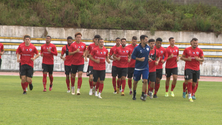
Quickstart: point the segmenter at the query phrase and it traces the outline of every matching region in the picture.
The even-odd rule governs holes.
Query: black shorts
[[[93,77],[93,82],[97,82],[98,78],[100,78],[100,81],[104,81],[105,79],[105,70],[93,70],[93,75],[94,79]]]
[[[156,82],[156,72],[149,72],[148,82],[151,81],[152,82]]]
[[[26,64],[22,65],[21,64],[20,75],[20,76],[24,76],[24,74],[27,78],[28,77],[32,78],[33,76],[33,67],[30,66]]]
[[[53,74],[53,71],[54,65],[46,64],[42,63],[42,66],[43,72],[48,72],[49,74]]]
[[[178,75],[178,68],[177,67],[175,68],[170,68],[172,69],[167,68],[165,69],[166,77],[170,77],[172,75]]]
[[[72,65],[71,68],[73,74],[76,74],[78,72],[83,71],[84,65],[85,64],[81,65]]]
[[[197,82],[197,81],[200,77],[200,70],[196,71],[197,70],[186,69],[184,73],[184,76],[185,80],[189,80],[191,79],[194,81],[192,82]]]
[[[90,75],[93,74],[93,67],[88,65],[87,74],[88,77]]]
[[[71,66],[69,66],[65,65],[65,74],[68,75],[69,75],[70,72],[71,74]]]
[[[156,78],[162,79],[162,77],[163,73],[162,75],[163,69],[156,69]]]
[[[116,66],[112,66],[112,77],[116,77],[117,75],[117,67]]]
[[[128,76],[126,77],[131,78],[133,77],[134,69],[136,68],[128,68]]]
[[[117,66],[117,70],[118,78],[122,78],[120,77],[125,76],[126,77],[128,72],[128,68],[118,68]]]
[[[1,70],[2,59],[0,59],[0,68]]]

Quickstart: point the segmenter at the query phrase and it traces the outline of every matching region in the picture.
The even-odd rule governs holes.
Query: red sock
[[[66,84],[69,91],[70,89],[70,80],[68,79],[66,79]]]
[[[75,83],[75,78],[72,78],[71,76],[71,87],[74,87]]]
[[[26,84],[21,82],[21,84],[23,91],[26,91]]]
[[[166,91],[167,92],[168,92],[169,86],[166,85],[165,87]]]
[[[150,88],[151,82],[149,82],[148,85],[148,93],[149,91],[151,87]]]
[[[95,90],[97,91],[100,85],[100,83],[98,81],[96,84],[96,89]]]
[[[78,80],[78,89],[80,89],[82,84],[82,77],[79,77]]]
[[[128,79],[128,83],[129,89],[132,89],[132,80],[130,79]]]
[[[99,88],[99,93],[103,93],[102,92],[104,85],[103,83],[100,83]]]
[[[53,83],[53,76],[51,75],[49,75],[50,83],[51,86]]]
[[[119,89],[121,85],[121,80],[119,81],[118,79],[117,82],[117,86]]]
[[[46,88],[47,78],[47,74],[43,74],[43,84],[44,88]]]
[[[171,91],[173,91],[175,87],[176,86],[172,84],[171,87]]]
[[[91,81],[89,80],[90,89],[94,88],[93,87],[93,81]]]
[[[192,82],[188,82],[187,88],[188,90],[188,94],[192,94]]]
[[[155,90],[154,94],[157,94],[158,91],[160,86],[160,83],[156,83],[155,86]]]
[[[150,87],[149,90],[151,92],[153,92],[153,87]]]
[[[126,80],[121,80],[122,86],[122,92],[124,92],[126,84]]]
[[[192,96],[195,95],[195,90],[196,86],[193,86],[192,84]]]
[[[116,77],[113,77],[112,80],[114,91],[116,91]]]
[[[25,82],[26,88],[27,88],[29,84],[27,81],[26,84]]]

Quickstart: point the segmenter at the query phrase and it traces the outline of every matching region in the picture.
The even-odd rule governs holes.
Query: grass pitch
[[[98,124],[110,125],[117,124],[124,125],[122,124],[133,125],[137,124],[166,125],[172,125],[176,124],[183,125],[187,124],[191,125],[210,124],[214,125],[218,124],[218,125],[222,124],[222,94],[221,92],[222,84],[218,82],[200,82],[196,95],[197,100],[192,103],[182,97],[182,81],[178,81],[174,92],[176,97],[164,97],[165,91],[165,81],[161,81],[161,83],[157,99],[150,99],[148,97],[146,102],[140,101],[141,89],[142,84],[140,80],[137,91],[137,100],[133,102],[132,96],[128,94],[128,84],[126,87],[125,96],[114,95],[111,81],[108,77],[105,81],[104,89],[102,93],[103,99],[99,99],[94,96],[88,96],[89,88],[88,78],[83,78],[83,82],[81,90],[81,95],[71,95],[70,93],[66,93],[67,89],[66,88],[65,77],[54,77],[54,83],[52,91],[43,92],[42,77],[34,77],[33,80],[34,89],[27,92],[27,95],[23,95],[19,77],[17,76],[0,76],[0,125],[7,125],[12,124],[21,125],[44,124],[54,125],[55,124],[61,125],[66,124],[85,124],[89,125]],[[47,86],[49,86],[49,79],[47,79]]]

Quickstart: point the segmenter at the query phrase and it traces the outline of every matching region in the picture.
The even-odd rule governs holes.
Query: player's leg
[[[118,66],[116,69],[118,78],[117,81],[117,90],[116,88],[117,94],[120,92],[121,80],[121,76],[122,68],[118,68]]]
[[[134,75],[133,79],[134,77],[133,88],[133,95],[132,99],[135,100],[136,100],[136,94],[137,84],[141,77],[142,71],[134,70]]]
[[[82,76],[84,65],[79,65],[77,71],[78,69],[78,82],[77,95],[80,95],[80,91],[82,83]]]
[[[33,72],[33,67],[32,67],[28,65],[27,68],[27,72],[26,77],[27,75],[26,80],[27,87],[29,85],[30,90],[34,89],[33,88],[32,82]]]
[[[48,68],[47,65],[42,63],[43,75],[43,81],[42,79],[43,83],[43,88],[44,86],[43,92],[47,92],[46,91],[47,77]]]
[[[89,95],[92,95],[93,93],[93,86],[94,88],[93,83],[93,67],[92,66],[88,66],[87,72],[87,76],[89,76],[89,84],[90,88]]]
[[[186,72],[185,77],[185,83],[187,83],[188,94],[188,98],[190,102],[193,102],[191,94],[192,94],[192,87],[193,75],[192,70],[188,69],[186,69],[185,74]]]
[[[196,90],[196,86],[198,81],[198,72],[193,70],[193,75],[192,88],[192,99],[195,100],[196,100],[195,94]]]
[[[0,59],[0,68],[1,70],[2,59]]]
[[[146,99],[146,95],[147,96],[145,92],[147,87],[148,79],[149,73],[148,69],[144,69],[146,70],[142,70],[142,77],[143,81],[142,92],[140,99],[143,101],[147,100]]]
[[[149,77],[150,83],[149,94],[151,100],[153,97],[153,89],[155,88],[156,76],[156,72],[150,72],[149,75],[150,73]]]
[[[93,83],[95,86],[96,84],[96,89],[98,86],[99,89],[99,85],[97,86],[96,83],[97,84],[99,76],[98,74],[98,70],[94,70],[93,73]],[[95,92],[95,96],[98,96],[97,89],[96,90]]]
[[[23,94],[26,94],[27,81],[26,76],[28,74],[27,69],[27,65],[21,65],[20,69],[21,67],[20,71],[21,85],[23,90]]]
[[[71,72],[71,94],[74,95],[75,95],[75,79],[77,71],[77,66],[76,65],[72,65],[71,68],[72,72],[71,70],[72,74]]]
[[[103,71],[99,71],[99,75],[100,81],[99,91],[98,98],[102,98],[101,95],[104,85],[105,75],[105,70],[101,70]]]
[[[157,69],[156,72],[156,78],[155,87],[154,98],[157,98],[157,93],[159,89],[160,85],[160,82],[162,78],[162,69]]]
[[[116,85],[116,81],[117,71],[117,67],[116,66],[112,66],[112,82],[114,90],[114,94],[117,94]]]
[[[65,64],[65,70],[66,80],[67,90],[68,88],[67,93],[70,93],[70,80],[69,75],[71,71],[71,66],[66,66]]]
[[[171,96],[174,97],[174,92],[173,91],[175,87],[177,82],[178,72],[178,68],[173,68],[172,71],[173,76],[173,80],[171,86]]]
[[[134,69],[135,68],[128,68],[128,74],[127,72],[128,76],[127,75],[128,79],[128,84],[130,91],[129,93],[131,96],[132,92],[132,80]]]
[[[49,74],[50,84],[49,91],[53,90],[52,89],[53,83],[53,71],[54,65],[48,65],[48,70]]]
[[[171,74],[171,69],[167,69],[166,67],[165,73],[166,71],[166,76],[165,89],[166,90],[165,97],[168,97],[169,96],[168,93],[169,86]]]
[[[124,92],[126,84],[126,77],[128,72],[128,68],[120,68],[122,69],[121,74],[121,83],[122,85],[121,96],[124,96],[125,95]]]

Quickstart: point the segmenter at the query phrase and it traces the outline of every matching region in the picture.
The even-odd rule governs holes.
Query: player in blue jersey
[[[140,99],[144,101],[146,100],[146,96],[145,91],[147,87],[147,82],[149,74],[149,69],[148,62],[149,58],[148,58],[150,50],[150,48],[147,44],[148,40],[148,36],[144,35],[141,35],[140,38],[141,43],[136,47],[135,48],[132,54],[132,59],[136,60],[134,74],[133,91],[133,100],[136,100],[136,90],[138,81],[141,79],[141,75],[144,82],[143,83],[142,90],[142,94],[140,98]]]

